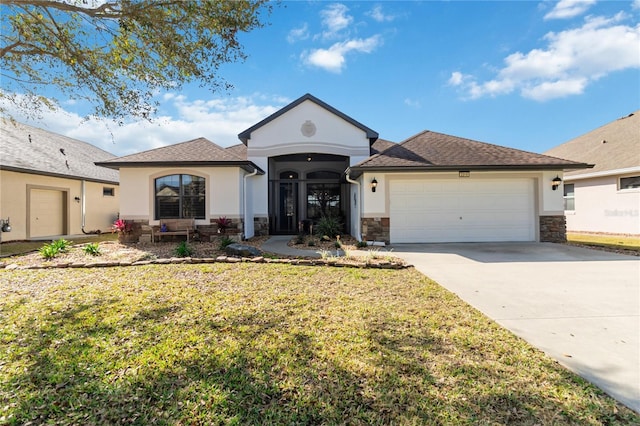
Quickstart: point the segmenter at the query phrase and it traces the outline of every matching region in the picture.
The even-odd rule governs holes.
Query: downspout
[[[253,172],[244,176],[243,189],[243,214],[244,218],[243,235],[244,239],[246,239],[246,230],[248,213],[247,210],[247,178],[257,175],[259,169],[254,168]],[[254,232],[255,235],[255,229]]]
[[[362,205],[360,186],[360,182],[357,181],[350,178],[350,168],[347,168],[345,175],[347,182],[357,185],[357,194],[356,202],[360,200],[358,208],[358,214],[356,220],[356,226],[357,231],[356,234],[356,238],[358,241],[362,241],[361,230]]]
[[[84,178],[81,182],[81,229],[83,233],[86,233],[84,229],[85,227],[86,205],[85,202],[86,197],[85,196],[86,194],[85,181]]]

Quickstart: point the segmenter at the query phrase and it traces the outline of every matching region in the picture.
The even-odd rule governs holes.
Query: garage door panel
[[[30,224],[29,237],[33,238],[38,237],[42,237],[55,236],[64,234],[64,211],[65,193],[59,190],[39,189],[30,189],[30,197],[29,201],[30,205]]]
[[[436,181],[423,179],[410,181],[390,181],[390,194],[391,238],[392,242],[471,242],[494,241],[531,241],[535,239],[533,185],[532,179],[492,180],[446,180]]]

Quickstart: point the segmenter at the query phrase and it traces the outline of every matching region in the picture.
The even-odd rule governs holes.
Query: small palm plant
[[[101,254],[98,243],[89,243],[83,249],[86,254],[94,256],[97,256]]]
[[[175,251],[175,255],[178,257],[191,257],[194,251],[192,247],[185,241],[183,241],[176,247]]]

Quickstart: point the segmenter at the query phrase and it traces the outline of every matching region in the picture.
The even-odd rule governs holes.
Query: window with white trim
[[[111,197],[115,196],[115,189],[112,187],[103,187],[103,196],[107,196]]]
[[[155,178],[155,219],[184,218],[205,219],[205,178],[197,176],[182,174],[177,174]]]
[[[565,184],[563,185],[564,189],[564,211],[575,211],[575,193],[574,184]]]

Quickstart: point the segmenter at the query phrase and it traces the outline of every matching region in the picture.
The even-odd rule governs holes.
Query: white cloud
[[[290,30],[287,36],[287,41],[290,43],[294,43],[298,41],[308,39],[309,35],[308,28],[308,24],[304,23],[301,27]]]
[[[413,108],[419,108],[421,107],[421,103],[417,100],[406,98],[404,101],[405,105],[406,105]]]
[[[450,85],[457,86],[461,85],[463,82],[465,77],[462,73],[455,71],[457,72],[453,72],[448,82]]]
[[[340,32],[350,26],[353,21],[353,17],[347,14],[349,9],[344,4],[332,4],[320,12],[322,19],[322,25],[328,29],[323,34],[323,38],[333,38],[338,37]]]
[[[588,10],[592,5],[596,3],[596,0],[560,0],[550,12],[545,15],[544,19],[568,19],[582,14]]]
[[[632,9],[636,10],[640,10],[640,0],[634,0],[632,4]]]
[[[381,23],[384,22],[388,22],[392,21],[397,17],[393,15],[388,15],[383,12],[382,7],[381,5],[376,5],[371,11],[367,12],[367,15],[371,17],[374,20]]]
[[[474,76],[453,72],[448,83],[465,91],[470,98],[502,95],[518,90],[523,97],[541,101],[583,93],[589,84],[613,72],[627,69],[640,68],[640,54],[638,50],[640,43],[640,25],[630,26],[620,24],[626,17],[622,12],[611,18],[597,17],[588,17],[582,27],[545,35],[544,40],[548,43],[545,47],[532,50],[526,53],[518,52],[511,54],[504,59],[504,67],[499,70],[495,78],[484,82],[478,82]]]
[[[307,64],[321,68],[331,72],[340,73],[344,67],[346,61],[345,57],[348,53],[353,52],[370,53],[381,44],[381,38],[378,34],[366,39],[354,39],[336,43],[327,49],[315,49],[308,53],[303,53],[303,58]]]
[[[126,155],[200,137],[204,137],[223,147],[234,145],[240,143],[237,134],[253,125],[279,109],[290,100],[279,97],[274,97],[257,94],[246,97],[235,97],[206,100],[197,99],[193,100],[179,94],[167,93],[160,97],[161,101],[160,109],[175,109],[178,113],[173,117],[164,114],[156,118],[152,123],[145,121],[130,122],[120,126],[110,121],[93,119],[85,120],[80,116],[61,109],[52,112],[46,111],[39,120],[28,119],[8,106],[8,110],[16,120],[60,134],[90,143],[118,156]]]

